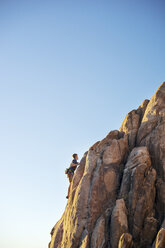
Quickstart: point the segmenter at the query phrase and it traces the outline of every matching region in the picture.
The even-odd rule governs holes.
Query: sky
[[[160,0],[118,0],[114,1],[110,0],[76,0],[49,0],[45,1],[29,0],[0,0],[0,194],[1,198],[0,209],[0,248],[44,248],[48,246],[51,229],[60,218],[65,208],[67,202],[66,198],[69,182],[64,172],[71,162],[73,153],[78,153],[80,159],[91,145],[105,137],[110,130],[119,129],[126,114],[140,105],[144,99],[150,99],[160,85],[165,79],[165,50],[164,46],[165,34],[165,2]]]

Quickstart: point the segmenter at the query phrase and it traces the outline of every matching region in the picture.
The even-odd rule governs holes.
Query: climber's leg
[[[68,174],[68,176],[70,184],[68,190],[68,195],[66,196],[67,200],[69,197],[71,184],[73,178],[73,174]]]

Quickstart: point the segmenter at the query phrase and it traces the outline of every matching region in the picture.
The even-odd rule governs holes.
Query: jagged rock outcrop
[[[49,245],[50,248],[118,248],[127,248],[132,247],[136,248],[163,247],[164,243],[164,229],[159,229],[164,227],[165,219],[165,83],[163,83],[152,98],[143,102],[138,109],[130,112],[126,117],[121,126],[120,130],[111,131],[103,140],[97,142],[85,153],[75,174],[71,183],[70,194],[65,210],[61,218],[53,228],[51,232],[51,241]]]
[[[148,104],[141,123],[137,136],[137,146],[142,146],[143,145],[147,147],[150,153],[152,164],[156,170],[158,175],[157,186],[157,194],[156,209],[158,217],[160,222],[163,221],[164,216],[165,202],[165,82],[159,88],[152,98]]]
[[[139,127],[140,127],[141,121],[143,117],[144,113],[149,102],[149,100],[144,100],[142,104],[141,104],[137,110],[133,110],[127,114],[120,128],[120,131],[126,133],[124,134],[128,134],[128,139],[130,150],[132,150],[132,148],[136,146],[136,139]]]

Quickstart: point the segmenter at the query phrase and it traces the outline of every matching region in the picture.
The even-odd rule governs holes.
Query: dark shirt
[[[77,160],[75,158],[74,160],[73,158],[72,163],[77,164],[78,164]]]
[[[78,163],[76,159],[73,159],[70,167],[70,169],[74,174],[74,172],[77,167],[78,166],[72,166],[72,163],[76,165],[78,165]]]

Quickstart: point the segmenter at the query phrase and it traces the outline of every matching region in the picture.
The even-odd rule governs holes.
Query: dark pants
[[[67,176],[69,180],[70,184],[68,190],[68,199],[69,197],[71,184],[73,177],[74,174],[73,173],[69,173],[68,175],[67,173]]]

